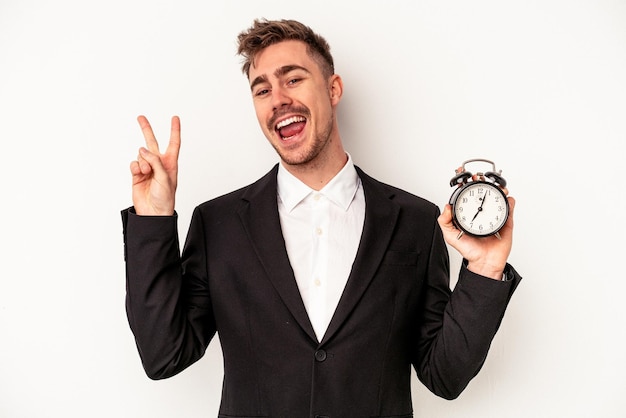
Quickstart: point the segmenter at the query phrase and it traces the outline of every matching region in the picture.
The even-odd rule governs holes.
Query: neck
[[[292,165],[288,164],[283,161],[281,163],[285,169],[313,190],[319,191],[334,178],[345,165],[348,160],[348,156],[341,145],[336,152],[326,156],[320,155],[316,159],[305,164]]]

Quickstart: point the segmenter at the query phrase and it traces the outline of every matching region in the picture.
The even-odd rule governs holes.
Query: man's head
[[[344,165],[347,158],[340,139],[336,116],[336,109],[342,96],[343,84],[339,75],[335,74],[327,42],[308,27],[298,22],[289,20],[274,21],[256,20],[251,28],[239,35],[239,52],[245,59],[242,70],[247,75],[257,118],[264,134],[279,155],[285,167],[293,173],[306,171],[328,181]]]
[[[316,33],[309,27],[295,20],[280,20],[270,21],[263,19],[255,20],[252,26],[238,35],[238,54],[244,58],[242,68],[242,72],[249,77],[250,68],[254,63],[256,57],[259,52],[272,45],[287,40],[295,40],[303,42],[307,45],[307,51],[310,55],[318,64],[326,77],[330,77],[334,72],[334,65],[329,45],[325,39]]]

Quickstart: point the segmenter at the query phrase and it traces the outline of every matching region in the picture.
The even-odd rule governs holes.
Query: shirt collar
[[[348,153],[348,160],[344,166],[327,185],[318,192],[316,192],[298,179],[280,164],[277,176],[277,187],[278,195],[287,211],[290,212],[304,199],[311,193],[318,193],[326,197],[335,204],[347,211],[360,185],[360,181],[351,157]]]

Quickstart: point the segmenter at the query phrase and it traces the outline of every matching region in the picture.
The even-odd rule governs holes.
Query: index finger
[[[180,118],[177,116],[173,116],[171,120],[171,125],[170,140],[165,154],[173,154],[177,159],[179,154],[181,139],[181,129]]]
[[[149,122],[145,116],[141,115],[137,117],[137,120],[143,133],[143,134],[148,150],[157,155],[159,154],[159,148],[158,143],[155,137],[151,126]]]

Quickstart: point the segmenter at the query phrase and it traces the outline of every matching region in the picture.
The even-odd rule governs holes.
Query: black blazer
[[[463,268],[453,294],[449,288],[449,264],[446,246],[436,221],[439,211],[435,205],[399,189],[377,182],[357,168],[364,190],[366,205],[364,230],[348,282],[324,338],[318,342],[304,307],[284,245],[277,206],[277,166],[252,185],[199,205],[194,212],[184,249],[180,257],[175,217],[139,217],[130,209],[123,211],[127,281],[127,314],[146,373],[153,379],[167,378],[183,370],[201,357],[217,331],[224,355],[224,378],[220,412],[222,417],[412,417],[410,381],[411,364],[422,382],[434,393],[450,400],[458,396],[482,366],[508,302],[521,277],[508,265],[510,281],[499,282],[476,275]]]

